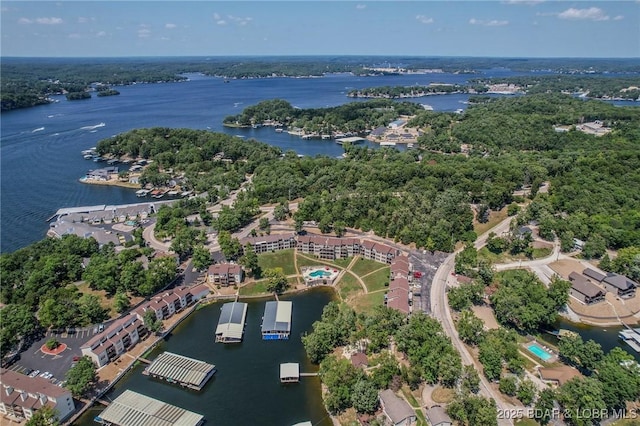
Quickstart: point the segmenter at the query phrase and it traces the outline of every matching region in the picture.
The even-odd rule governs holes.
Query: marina
[[[221,312],[215,334],[215,341],[223,343],[238,343],[242,341],[248,305],[242,302],[231,302],[229,303],[225,303],[221,308]]]
[[[263,340],[285,340],[289,338],[291,330],[292,306],[293,305],[291,301],[270,301],[265,304],[265,308],[261,330]]]
[[[215,366],[211,364],[191,358],[170,352],[164,352],[157,357],[143,372],[143,374],[185,387],[195,390],[200,391],[216,372]]]
[[[111,426],[198,426],[204,424],[204,417],[198,414],[130,390],[127,390],[108,405],[108,406],[100,415],[95,417],[94,421],[101,424]]]

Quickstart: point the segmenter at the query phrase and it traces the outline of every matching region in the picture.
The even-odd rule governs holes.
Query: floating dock
[[[263,340],[286,340],[289,338],[291,330],[292,306],[292,301],[270,301],[266,303],[261,330]]]
[[[214,365],[184,356],[168,352],[164,352],[157,357],[144,371],[143,374],[185,387],[200,391],[216,371]]]
[[[338,138],[334,141],[339,145],[343,145],[345,143],[357,144],[362,143],[367,141],[366,139],[359,137],[344,137],[342,138]]]
[[[299,382],[300,374],[299,367],[299,363],[281,363],[280,366],[280,383],[295,383]]]
[[[223,304],[215,335],[215,341],[225,343],[238,343],[242,341],[248,304],[241,302],[231,302]]]
[[[637,352],[640,352],[640,328],[631,329],[630,327],[619,332],[619,337],[623,340],[633,349]]]
[[[204,424],[204,417],[201,415],[138,393],[130,390],[126,390],[112,402],[109,405],[104,411],[93,419],[97,422],[105,425],[120,426],[198,426]]]

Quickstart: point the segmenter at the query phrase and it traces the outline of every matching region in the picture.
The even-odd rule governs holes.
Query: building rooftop
[[[410,417],[415,416],[415,412],[405,400],[396,396],[392,390],[387,389],[380,392],[379,396],[384,406],[384,410],[394,424],[397,424]]]
[[[198,387],[202,387],[215,368],[215,366],[211,364],[184,356],[168,352],[164,352],[157,357],[147,369],[148,374],[160,376],[165,379],[174,380],[182,384],[190,384]]]
[[[427,417],[431,425],[438,425],[444,423],[452,423],[451,418],[447,414],[444,408],[439,405],[435,405],[430,408],[426,410]]]
[[[292,301],[268,301],[265,305],[262,327],[262,333],[271,331],[284,332],[289,332],[291,328],[292,305]]]
[[[595,270],[590,268],[587,268],[583,270],[583,275],[584,275],[597,281],[600,282],[607,276]]]
[[[202,423],[205,418],[201,415],[149,397],[130,390],[126,390],[114,400],[109,405],[98,417],[103,421],[120,426],[196,426]]]
[[[2,390],[3,397],[7,395],[8,388],[12,388],[13,390],[18,392],[22,391],[36,395],[39,394],[45,395],[49,397],[57,398],[69,393],[67,389],[59,387],[53,384],[49,380],[39,377],[31,377],[6,369],[2,369],[0,375],[3,389]]]
[[[556,381],[560,385],[562,385],[568,381],[576,377],[581,376],[578,370],[574,368],[569,366],[563,365],[563,366],[548,368],[540,368],[538,369],[540,376],[543,380],[552,381]]]
[[[287,378],[299,378],[299,364],[297,363],[284,363],[280,364],[280,378],[281,380]]]
[[[224,340],[229,339],[239,340],[242,338],[248,305],[242,302],[232,302],[223,304],[215,334]]]
[[[604,290],[590,281],[584,276],[575,272],[570,272],[569,279],[572,285],[572,288],[584,295],[591,298],[598,296],[600,294],[604,295]]]
[[[603,282],[607,283],[623,291],[630,290],[636,287],[636,285],[633,281],[626,277],[626,276],[614,273],[610,273],[604,278]]]

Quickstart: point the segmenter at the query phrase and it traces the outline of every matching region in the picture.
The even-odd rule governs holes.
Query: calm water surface
[[[214,342],[214,332],[220,313],[221,304],[217,303],[196,311],[175,330],[148,358],[152,360],[161,352],[168,351],[191,357],[216,365],[217,372],[201,392],[191,391],[142,375],[143,365],[134,369],[114,387],[105,399],[112,399],[127,389],[132,390],[204,415],[209,425],[278,425],[285,426],[308,420],[315,425],[332,425],[328,415],[322,404],[318,377],[305,377],[297,384],[282,385],[279,381],[279,364],[286,362],[299,362],[301,372],[314,372],[317,368],[308,361],[300,338],[303,333],[311,330],[312,323],[319,319],[323,308],[333,298],[333,292],[326,288],[313,290],[291,298],[293,305],[292,335],[289,341],[262,341],[260,334],[260,326],[266,300],[249,301],[246,330],[242,344],[226,345]],[[93,418],[105,408],[100,406],[92,409],[75,424],[81,426],[94,426]]]

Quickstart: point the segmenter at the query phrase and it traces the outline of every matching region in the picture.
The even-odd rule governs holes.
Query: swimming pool
[[[328,277],[331,276],[331,272],[320,270],[315,270],[317,271],[310,272],[309,275],[310,276],[314,278]]]
[[[534,342],[528,345],[527,344],[527,349],[535,355],[544,361],[548,361],[551,357],[552,359],[552,354],[551,354],[538,344]]]

